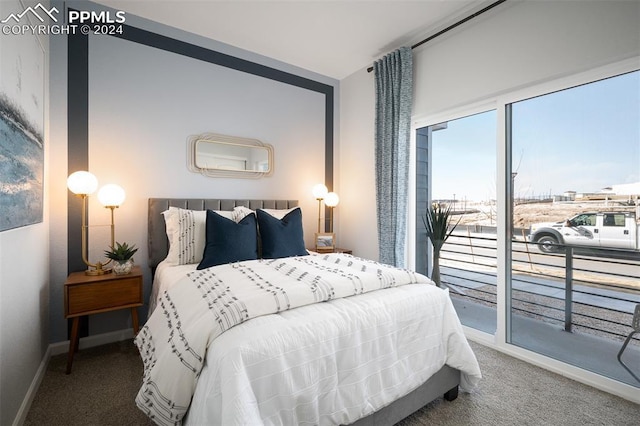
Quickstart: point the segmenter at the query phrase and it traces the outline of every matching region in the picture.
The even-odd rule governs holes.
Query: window
[[[603,219],[603,226],[608,227],[624,227],[625,225],[625,214],[621,213],[616,213],[614,214],[604,214]]]
[[[617,361],[616,356],[632,320],[633,310],[640,294],[640,259],[637,255],[636,241],[624,232],[625,217],[640,214],[640,72],[637,71],[507,104],[507,126],[511,145],[512,205],[511,278],[507,285],[508,326],[507,337],[508,342],[636,387],[640,385]],[[632,339],[633,351],[640,355],[640,340]]]
[[[463,325],[491,334],[498,332],[498,341],[539,353],[637,388],[640,384],[617,362],[616,355],[630,330],[634,307],[640,299],[640,260],[635,232],[640,211],[640,73],[636,71],[609,78],[507,102],[502,98],[494,99],[498,109],[461,117],[417,129],[416,208],[416,270],[430,275],[431,254],[421,218],[432,201],[450,206],[459,225],[443,248],[440,260],[442,281],[449,287],[451,298]],[[640,336],[635,336],[628,347],[635,357],[640,356]],[[530,94],[536,88],[522,90]]]
[[[575,226],[596,226],[596,214],[592,213],[593,214],[582,214],[577,216],[573,219],[572,220],[572,225]]]
[[[458,226],[443,248],[440,259],[440,273],[463,325],[491,334],[496,333],[509,344],[553,358],[637,388],[640,384],[617,362],[616,355],[629,332],[634,308],[640,297],[640,259],[635,229],[640,211],[640,72],[636,71],[511,102],[495,99],[498,109],[452,119],[416,129],[416,270],[430,275],[432,256],[421,219],[431,202],[451,207]],[[628,346],[635,356],[640,356],[640,338],[635,337]],[[505,128],[504,137],[498,131]]]
[[[417,180],[418,197],[417,201],[416,258],[416,270],[430,275],[432,268],[430,246],[421,219],[425,214],[427,206],[432,202],[451,209],[452,215],[451,224],[458,224],[454,232],[444,245],[440,255],[440,274],[443,285],[450,289],[450,294],[463,324],[492,333],[496,330],[496,152],[496,111],[492,110],[455,119],[417,130],[416,138],[418,151]],[[479,305],[478,309],[464,309],[472,305]]]

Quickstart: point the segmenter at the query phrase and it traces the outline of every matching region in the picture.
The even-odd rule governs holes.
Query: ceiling
[[[131,1],[97,0],[101,4],[157,22],[209,38],[339,80],[367,66],[385,54],[401,46],[413,44],[487,5],[488,0],[379,0],[375,1],[359,0],[289,0],[283,1],[257,0],[209,1],[143,0]]]

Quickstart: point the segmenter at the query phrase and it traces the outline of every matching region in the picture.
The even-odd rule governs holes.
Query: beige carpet
[[[486,347],[471,342],[484,376],[478,388],[471,394],[461,394],[453,403],[438,399],[398,425],[404,426],[423,425],[590,425],[640,425],[640,406],[523,362]],[[134,398],[141,380],[142,368],[137,350],[130,340],[80,351],[75,357],[72,375],[65,375],[66,354],[51,358],[47,372],[26,419],[25,425],[149,425],[153,424],[135,407]]]

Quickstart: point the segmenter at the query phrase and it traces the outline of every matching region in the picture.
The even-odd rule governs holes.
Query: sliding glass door
[[[511,143],[511,281],[509,291],[509,341],[516,345],[638,387],[639,383],[616,358],[624,339],[629,334],[634,307],[640,302],[640,257],[638,231],[640,184],[640,72],[634,72],[511,103],[506,106],[508,135]],[[640,377],[640,340],[632,339],[625,354]]]
[[[493,334],[496,329],[496,218],[496,110],[490,110],[472,115],[461,117],[417,130],[418,167],[417,180],[418,195],[417,202],[417,224],[416,235],[417,269],[421,272],[431,274],[432,267],[430,246],[423,223],[423,218],[429,205],[437,205],[451,210],[452,216],[451,225],[458,225],[443,247],[440,258],[440,273],[443,286],[448,288],[463,324]]]
[[[552,90],[529,89],[493,100],[495,107],[476,114],[456,116],[416,129],[417,166],[416,171],[416,270],[431,275],[432,255],[422,220],[428,206],[435,204],[451,208],[456,229],[443,248],[440,262],[442,283],[447,287],[462,324],[496,337],[496,341],[532,351],[631,386],[640,387],[640,336],[633,337],[618,361],[618,353],[632,329],[633,312],[640,300],[640,70],[598,80],[594,79],[583,84],[545,84]]]

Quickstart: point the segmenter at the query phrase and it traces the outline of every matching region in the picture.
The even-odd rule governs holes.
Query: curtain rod
[[[458,21],[442,30],[411,46],[411,49],[414,49],[431,40],[449,31],[466,22],[503,3],[508,0],[499,0],[482,9]],[[374,69],[372,65],[371,67],[367,68],[367,72],[371,73]]]

